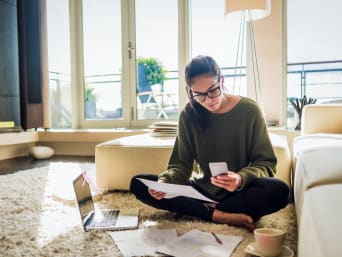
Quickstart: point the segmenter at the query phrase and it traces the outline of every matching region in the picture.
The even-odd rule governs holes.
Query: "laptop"
[[[91,193],[90,187],[88,181],[87,176],[83,171],[78,177],[74,179],[73,184],[74,189],[83,227],[85,231],[94,230],[114,230],[137,229],[139,222],[139,208],[114,210],[116,209],[104,210],[95,209],[93,199]]]

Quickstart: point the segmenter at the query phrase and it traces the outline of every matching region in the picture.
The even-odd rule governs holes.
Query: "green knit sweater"
[[[179,117],[179,131],[170,158],[167,169],[158,177],[168,183],[185,184],[191,179],[213,199],[219,201],[224,198],[231,192],[213,185],[210,181],[211,174],[209,168],[209,162],[226,162],[230,171],[238,172],[241,175],[243,182],[241,189],[245,187],[258,177],[270,177],[274,176],[277,161],[268,134],[267,126],[260,110],[254,101],[248,98],[243,97],[240,101],[233,109],[226,113],[220,114],[211,113],[209,117],[209,124],[203,132],[191,122],[186,112],[182,110]]]

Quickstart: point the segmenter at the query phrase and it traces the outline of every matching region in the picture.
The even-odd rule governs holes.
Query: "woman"
[[[170,158],[167,169],[159,175],[146,174],[138,175],[132,178],[130,188],[131,192],[141,201],[156,208],[167,210],[179,214],[191,215],[207,221],[245,227],[249,230],[254,230],[254,221],[264,215],[277,211],[287,205],[289,190],[287,184],[278,179],[273,178],[277,161],[271,144],[263,115],[254,101],[250,99],[225,92],[223,84],[224,78],[221,74],[219,66],[214,59],[208,56],[197,56],[185,68],[186,86],[189,102],[180,113],[178,133]],[[186,197],[164,198],[165,193],[149,189],[137,178],[143,178],[157,181],[161,183],[185,184],[190,185],[206,196],[218,202],[217,205]],[[209,166],[210,162],[227,162],[228,170],[226,174],[212,176]]]

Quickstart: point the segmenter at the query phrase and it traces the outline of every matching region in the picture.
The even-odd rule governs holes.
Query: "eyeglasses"
[[[221,92],[220,79],[217,84],[218,84],[218,86],[211,89],[204,93],[199,93],[195,94],[194,95],[192,91],[190,91],[191,95],[191,98],[197,101],[198,102],[204,102],[206,100],[206,96],[212,99],[217,97],[221,95]]]

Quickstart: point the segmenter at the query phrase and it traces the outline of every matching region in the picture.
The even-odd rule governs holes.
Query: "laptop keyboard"
[[[101,214],[97,215],[97,214],[95,215],[93,225],[96,226],[101,227],[108,226],[112,226],[116,224],[119,213],[119,211],[114,210],[112,211],[102,211]]]

